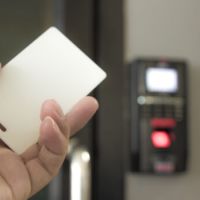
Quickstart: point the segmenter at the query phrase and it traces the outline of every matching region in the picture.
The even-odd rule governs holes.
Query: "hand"
[[[94,114],[98,108],[98,103],[93,97],[85,97],[66,115],[64,115],[59,105],[53,100],[46,101],[42,106],[41,111],[41,120],[40,135],[38,143],[32,146],[25,152],[21,155],[18,155],[7,147],[1,140],[0,142],[0,200],[25,200],[27,199],[40,190],[51,181],[51,180],[58,172],[66,156],[68,149],[69,137],[82,128]]]

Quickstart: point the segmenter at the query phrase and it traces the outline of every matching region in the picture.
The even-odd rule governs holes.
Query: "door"
[[[123,178],[124,174],[123,159],[123,109],[122,105],[123,101],[123,0],[86,0],[82,1],[72,0],[22,0],[18,1],[6,0],[1,0],[0,5],[0,61],[4,64],[14,56],[33,40],[48,27],[52,25],[56,26],[62,31],[90,57],[102,67],[108,74],[107,80],[91,94],[98,98],[100,105],[100,109],[91,122],[73,139],[78,146],[76,145],[66,160],[61,171],[52,183],[32,198],[32,200],[47,199],[49,200],[54,199],[60,200],[70,199],[70,186],[74,180],[70,181],[70,167],[75,159],[79,158],[82,152],[87,152],[85,155],[91,159],[89,164],[82,167],[83,168],[89,169],[90,173],[86,172],[85,175],[90,181],[87,183],[89,188],[88,192],[90,197],[84,197],[94,200],[108,200],[112,199],[119,200],[123,200]]]

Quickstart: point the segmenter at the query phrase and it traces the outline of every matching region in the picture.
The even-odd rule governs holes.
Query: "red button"
[[[169,148],[171,145],[171,140],[169,134],[165,131],[154,131],[151,136],[152,143],[155,148]]]

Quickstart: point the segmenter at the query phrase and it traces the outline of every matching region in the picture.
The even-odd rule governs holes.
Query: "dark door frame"
[[[96,48],[96,61],[100,66],[104,68],[108,75],[107,79],[98,89],[97,94],[100,104],[100,109],[97,116],[97,130],[96,134],[97,150],[96,170],[97,174],[97,183],[95,200],[123,200],[124,182],[123,184],[124,176],[123,141],[123,76],[123,23],[123,0],[98,0],[96,7],[97,22],[96,35],[96,40],[95,44]]]
[[[88,144],[92,150],[93,154],[93,189],[92,200],[123,200],[124,183],[123,182],[124,178],[123,139],[124,141],[123,130],[123,52],[123,0],[86,0],[82,1],[70,0],[66,0],[66,10],[65,15],[66,23],[66,35],[70,38],[107,72],[108,76],[101,86],[93,93],[97,97],[100,104],[100,108],[92,123],[83,130],[83,141],[84,139],[84,134],[88,134],[91,139]]]

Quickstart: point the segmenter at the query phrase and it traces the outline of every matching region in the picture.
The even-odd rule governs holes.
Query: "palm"
[[[5,146],[1,145],[0,150],[0,164],[1,162],[0,169],[0,180],[1,184],[0,191],[0,196],[2,200],[21,199],[26,199],[29,195],[31,192],[31,182],[28,170],[25,163],[24,164],[23,159],[7,148]]]
[[[42,125],[41,123],[40,137],[38,143],[29,148],[26,152],[19,156],[7,147],[0,141],[0,200],[25,200],[27,199],[48,184],[51,179],[56,175],[62,164],[66,156],[69,136],[77,131],[85,125],[98,108],[98,105],[96,101],[90,97],[86,97],[76,105],[68,115],[64,115],[58,105],[53,101],[49,101],[44,104],[42,108],[41,115]]]

